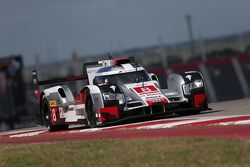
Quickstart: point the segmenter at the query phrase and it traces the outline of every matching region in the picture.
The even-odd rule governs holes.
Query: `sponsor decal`
[[[57,101],[55,100],[50,100],[49,103],[50,107],[57,107]]]
[[[58,110],[58,108],[50,108],[51,120],[52,124],[57,121],[57,118],[56,113]]]
[[[64,111],[62,107],[60,107],[59,110],[59,117],[61,118],[65,118],[65,116]]]
[[[148,85],[150,86],[146,86],[133,88],[135,92],[139,95],[141,99],[147,103],[147,104],[151,106],[152,105],[155,103],[159,102],[168,103],[168,99],[159,91],[159,89],[152,85]]]
[[[155,92],[159,92],[156,87],[155,87],[152,85],[149,86],[139,87],[134,88],[135,91],[139,94],[146,94]]]

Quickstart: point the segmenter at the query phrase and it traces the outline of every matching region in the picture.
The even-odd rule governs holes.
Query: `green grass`
[[[94,167],[99,166],[103,167],[104,166],[151,166],[204,166],[250,166],[250,142],[246,141],[229,139],[219,139],[183,138],[167,138],[165,139],[156,139],[152,140],[146,139],[121,140],[101,141],[92,141],[72,142],[52,144],[38,144],[9,146],[0,146],[0,166],[44,166],[48,167],[53,166],[63,167],[70,166],[90,166]]]

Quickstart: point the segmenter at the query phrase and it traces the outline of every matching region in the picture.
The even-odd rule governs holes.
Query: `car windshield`
[[[108,82],[108,83],[121,84],[126,84],[140,82],[150,81],[150,79],[146,71],[142,70],[142,71],[133,72],[118,74],[112,75],[98,76],[94,78],[94,84],[102,84]]]

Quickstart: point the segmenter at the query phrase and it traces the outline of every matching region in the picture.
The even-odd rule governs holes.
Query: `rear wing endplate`
[[[72,76],[64,78],[60,78],[48,80],[40,81],[38,80],[37,71],[35,70],[32,71],[32,76],[34,88],[34,92],[37,99],[40,99],[40,88],[39,86],[52,84],[56,84],[70,82],[79,80],[83,80],[87,79],[87,76],[83,75],[79,76]]]

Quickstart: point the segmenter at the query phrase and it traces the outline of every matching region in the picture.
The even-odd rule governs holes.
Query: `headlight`
[[[131,97],[127,96],[126,99],[127,103],[128,102],[133,100]]]
[[[183,85],[183,91],[185,95],[190,95],[190,84],[187,84]]]
[[[125,99],[124,94],[116,94],[116,96],[119,102],[119,104],[124,104],[125,103]]]
[[[117,100],[115,96],[116,95],[108,92],[104,92],[106,93],[103,93],[103,96],[104,100]]]
[[[191,90],[194,89],[203,87],[204,85],[202,80],[196,80],[193,82],[188,84],[184,84],[183,87],[183,91],[185,95],[190,95],[191,94]]]
[[[190,85],[191,89],[193,89],[203,87],[203,85],[204,85],[202,80],[195,80],[194,82],[190,84],[191,86]]]
[[[124,104],[125,103],[125,99],[124,95],[120,93],[114,94],[109,92],[105,92],[104,94],[103,92],[103,96],[104,100],[118,100],[119,102],[119,104]]]

